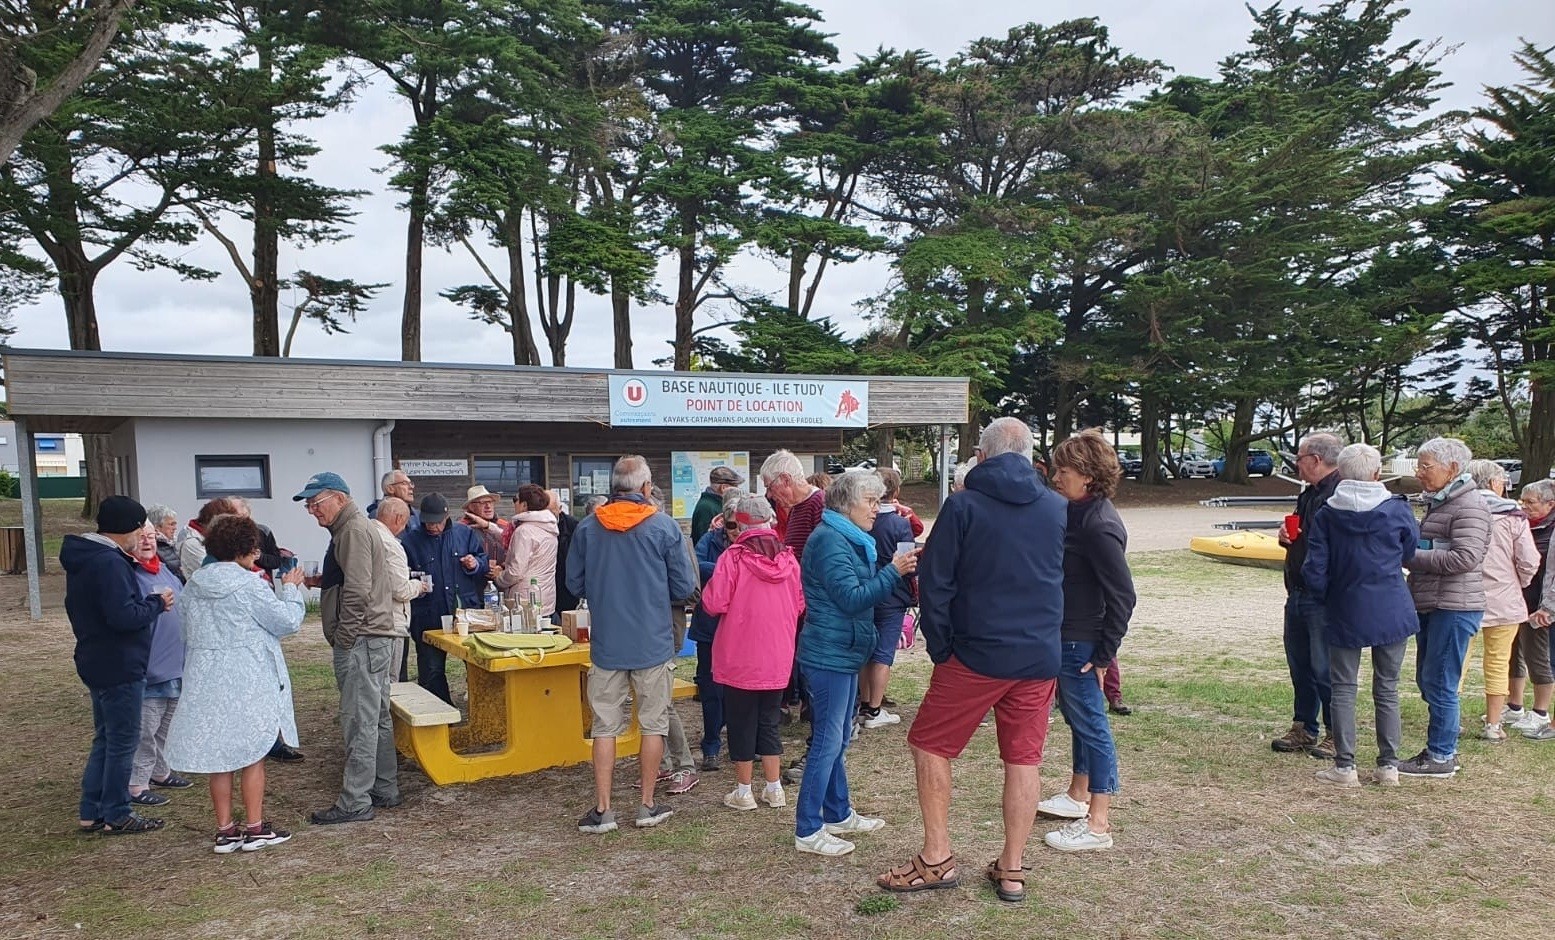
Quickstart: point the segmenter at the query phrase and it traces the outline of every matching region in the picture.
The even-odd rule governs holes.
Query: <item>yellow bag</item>
[[[565,636],[557,634],[514,634],[490,632],[473,634],[465,640],[465,645],[482,658],[489,659],[515,656],[533,665],[540,665],[548,651],[563,651],[572,645],[572,640]]]

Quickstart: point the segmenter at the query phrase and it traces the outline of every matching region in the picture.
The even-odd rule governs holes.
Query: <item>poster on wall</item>
[[[750,452],[672,452],[672,514],[677,519],[690,519],[701,495],[708,485],[708,477],[712,469],[719,466],[730,466],[749,484],[750,476]]]
[[[726,377],[704,379],[679,375],[614,373],[610,376],[611,426],[728,426],[868,428],[870,386],[862,379],[834,381],[792,378]]]

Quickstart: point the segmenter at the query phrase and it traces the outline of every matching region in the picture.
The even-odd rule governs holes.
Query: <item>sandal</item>
[[[1025,901],[1026,895],[1025,883],[1026,879],[1025,872],[1030,869],[1024,867],[1013,870],[1007,870],[999,867],[999,860],[995,859],[987,866],[986,877],[993,885],[1000,900],[1013,903]],[[1005,881],[1018,883],[1021,887],[1016,890],[1008,890],[1002,886]]]
[[[78,832],[82,834],[94,834],[100,832],[104,827],[104,821],[100,819],[87,822],[78,821]]]
[[[156,793],[149,789],[130,795],[130,803],[143,806],[160,806],[165,805],[171,802],[169,798]]]
[[[134,834],[161,830],[166,823],[161,819],[141,817],[133,813],[123,819],[112,823],[104,823],[102,831],[106,835]]]
[[[914,856],[908,863],[891,869],[877,877],[877,885],[883,890],[899,893],[906,893],[926,890],[957,887],[960,877],[955,873],[956,865],[955,855],[951,855],[941,862],[930,865],[920,854]]]

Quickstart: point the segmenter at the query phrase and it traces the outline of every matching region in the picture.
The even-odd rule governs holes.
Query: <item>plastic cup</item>
[[[897,556],[912,553],[916,548],[916,543],[912,541],[903,541],[896,543],[895,553]]]
[[[304,573],[308,578],[317,577],[320,573],[320,562],[316,561],[306,561],[304,564]]]
[[[454,633],[454,616],[450,614],[448,615],[442,615],[441,618],[442,626],[445,633]]]
[[[467,619],[461,618],[455,619],[455,626],[458,636],[463,637],[468,636],[469,628],[469,623]]]
[[[1283,528],[1288,540],[1294,540],[1300,535],[1300,517],[1296,514],[1287,514],[1283,520]]]

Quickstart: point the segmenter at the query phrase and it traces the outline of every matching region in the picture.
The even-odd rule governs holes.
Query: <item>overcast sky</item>
[[[1179,74],[1213,75],[1220,59],[1243,45],[1251,27],[1245,6],[1236,0],[1046,0],[1042,2],[911,0],[812,0],[846,63],[879,47],[924,49],[944,60],[977,37],[998,35],[1031,18],[1048,24],[1075,17],[1098,16],[1123,52],[1163,61]],[[348,241],[303,252],[282,246],[282,274],[304,267],[321,275],[390,283],[348,335],[325,336],[315,326],[302,325],[293,348],[294,356],[393,360],[400,356],[399,321],[402,297],[405,217],[379,171],[388,160],[376,147],[398,140],[410,119],[405,104],[379,84],[364,91],[351,110],[306,126],[323,150],[312,164],[315,177],[337,187],[368,190]],[[250,309],[246,293],[224,254],[208,240],[185,251],[184,259],[223,273],[215,283],[185,283],[169,272],[140,272],[122,260],[109,268],[98,281],[97,306],[104,349],[247,356],[252,350]],[[1443,61],[1444,78],[1454,85],[1443,94],[1443,108],[1470,108],[1479,103],[1481,88],[1523,79],[1510,57],[1522,36],[1540,43],[1555,43],[1555,2],[1544,0],[1414,0],[1400,38],[1440,39],[1457,48]],[[501,328],[479,324],[437,294],[446,287],[484,281],[466,253],[453,254],[429,245],[424,259],[423,360],[450,362],[511,362],[511,343]],[[856,304],[886,286],[886,265],[867,261],[829,270],[816,308],[854,334],[864,325]],[[578,315],[568,347],[569,365],[610,367],[613,351],[608,299],[580,293]],[[64,318],[57,296],[47,295],[35,306],[18,311],[13,346],[69,348]],[[634,309],[634,351],[639,369],[668,353],[673,311],[663,306]],[[774,291],[782,290],[786,278],[770,261],[752,257],[740,260],[730,274],[734,283]],[[661,267],[660,290],[673,291],[672,271]],[[283,320],[290,310],[283,296]]]

